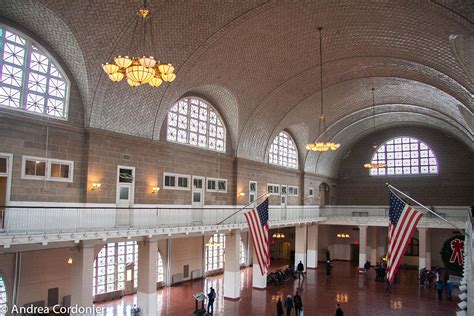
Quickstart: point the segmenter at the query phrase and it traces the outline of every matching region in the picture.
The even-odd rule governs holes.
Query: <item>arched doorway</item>
[[[326,183],[324,182],[320,184],[319,189],[319,204],[320,208],[324,208],[325,206],[330,204],[330,186]]]

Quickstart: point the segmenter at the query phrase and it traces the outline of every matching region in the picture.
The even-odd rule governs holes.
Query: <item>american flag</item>
[[[244,213],[247,221],[252,239],[255,252],[259,265],[261,274],[264,275],[265,274],[270,263],[269,231],[268,219],[269,217],[268,209],[269,203],[267,197],[263,202],[251,211]]]
[[[389,226],[387,263],[387,279],[391,285],[392,283],[411,239],[414,232],[419,221],[424,214],[408,205],[392,192],[390,192]]]

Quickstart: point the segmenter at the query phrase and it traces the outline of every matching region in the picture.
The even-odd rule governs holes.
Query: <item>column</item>
[[[71,306],[89,307],[93,307],[93,298],[92,294],[93,284],[93,271],[94,251],[94,245],[82,245],[79,249],[77,253],[75,253],[73,257],[72,270],[71,295]]]
[[[142,315],[157,315],[157,295],[156,291],[157,275],[157,264],[158,242],[155,240],[145,240],[139,243],[138,248],[138,279],[137,300],[137,304],[140,309]]]
[[[419,270],[426,268],[426,238],[427,228],[423,228],[419,227],[418,229],[419,249]]]
[[[304,225],[298,226],[295,227],[295,262],[294,266],[296,267],[300,261],[304,264],[304,266],[306,271],[306,246],[307,232],[307,228],[305,224]]]
[[[360,225],[359,228],[359,268],[363,269],[364,265],[367,260],[367,232],[368,226],[362,225]]]
[[[307,268],[310,269],[316,269],[318,266],[318,244],[319,226],[318,224],[314,224],[310,226],[308,226],[308,231],[307,229],[308,238],[307,259]]]
[[[266,281],[267,274],[262,275],[260,269],[260,268],[256,254],[254,248],[252,258],[253,258],[252,279],[252,287],[255,289],[261,290],[265,290],[266,286],[267,286]]]
[[[377,228],[375,225],[374,227],[370,227],[369,232],[369,241],[368,241],[370,245],[370,257],[369,261],[370,261],[372,266],[375,266],[377,262]]]
[[[240,231],[236,230],[232,230],[230,234],[226,234],[225,239],[225,255],[224,278],[224,298],[226,299],[237,300],[240,296],[240,272],[239,257],[240,235]]]
[[[425,266],[427,270],[431,270],[431,236],[430,238],[431,233],[430,229],[427,228],[426,231],[426,266]]]

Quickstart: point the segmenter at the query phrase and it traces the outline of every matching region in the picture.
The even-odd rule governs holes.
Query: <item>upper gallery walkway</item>
[[[161,235],[170,236],[178,234],[189,235],[236,229],[244,230],[248,229],[244,214],[250,208],[242,210],[240,206],[207,206],[203,208],[194,208],[176,205],[177,206],[124,208],[112,207],[56,207],[34,206],[10,206],[0,209],[0,224],[3,229],[0,232],[0,245],[6,248],[16,244],[26,244],[41,243],[45,245],[52,242],[62,242],[101,239],[105,241],[112,238],[126,238]],[[353,225],[388,226],[388,206],[338,206],[332,205],[320,209],[318,206],[292,206],[282,207],[270,206],[269,215],[269,224],[271,228],[304,224],[321,223],[332,225]],[[468,217],[468,207],[436,207],[436,211],[442,216],[448,219],[458,227],[463,228]],[[425,215],[418,226],[433,228],[453,228],[444,222],[430,215]]]

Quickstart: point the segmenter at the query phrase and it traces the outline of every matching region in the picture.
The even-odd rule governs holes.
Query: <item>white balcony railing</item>
[[[69,233],[139,229],[214,226],[220,223],[224,225],[233,224],[246,224],[243,210],[234,216],[228,217],[241,208],[234,206],[192,208],[184,206],[162,207],[124,208],[104,207],[43,207],[13,206],[2,209],[0,216],[0,230],[3,222],[3,234],[9,235]],[[269,216],[270,224],[291,224],[313,220],[320,221],[324,218],[338,220],[342,217],[348,219],[366,217],[381,220],[388,217],[388,206],[336,206],[332,205],[321,209],[316,206],[289,206],[285,208],[270,207]],[[436,207],[435,209],[440,215],[449,219],[466,221],[467,217],[467,207]],[[433,215],[426,215],[424,219],[430,221]]]
[[[239,207],[203,208],[169,207],[165,208],[102,208],[98,207],[88,208],[62,207],[5,207],[4,232],[9,235],[20,234],[42,234],[78,232],[105,231],[125,229],[165,228],[199,226],[209,226],[219,224],[242,224],[246,223],[243,210],[234,216],[228,217],[237,211]],[[319,218],[319,207],[300,206],[298,207],[276,208],[270,208],[269,215],[270,222],[294,221]]]

